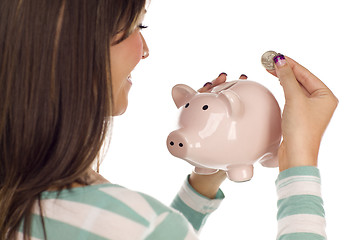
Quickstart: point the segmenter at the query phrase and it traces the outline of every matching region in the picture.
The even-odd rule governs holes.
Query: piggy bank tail
[[[263,156],[259,161],[261,165],[265,167],[274,168],[279,166],[278,159],[278,157],[277,152],[275,153],[268,153]]]
[[[278,158],[279,142],[276,142],[270,146],[264,155],[260,158],[259,162],[262,166],[272,168],[279,167]]]

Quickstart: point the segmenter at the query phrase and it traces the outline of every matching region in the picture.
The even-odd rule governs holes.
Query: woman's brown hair
[[[109,49],[113,36],[120,31],[125,31],[124,39],[129,34],[145,6],[145,0],[9,0],[1,2],[0,11],[0,219],[0,239],[13,239],[22,224],[25,239],[30,237],[31,213],[35,204],[40,204],[40,194],[51,187],[62,189],[74,183],[89,184],[86,174],[101,149],[111,123],[112,107],[112,95],[109,56]],[[45,237],[45,227],[43,223]]]

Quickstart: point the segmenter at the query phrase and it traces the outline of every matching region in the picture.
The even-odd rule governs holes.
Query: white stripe
[[[317,182],[321,181],[319,177],[313,176],[303,175],[305,176],[299,175],[298,176],[294,176],[285,178],[279,181],[278,181],[276,185],[279,186],[283,185],[284,183],[289,182],[295,179],[304,179],[306,182],[306,180],[311,181],[317,181]]]
[[[23,237],[23,233],[19,232],[18,231],[16,238],[18,240],[23,240],[24,238]],[[33,237],[31,237],[30,240],[41,240],[41,239]]]
[[[320,235],[326,238],[325,227],[326,225],[325,218],[317,215],[307,214],[298,214],[294,215],[291,215],[283,218],[278,221],[278,238],[282,235],[286,234],[295,233],[312,233]]]
[[[124,217],[103,209],[81,203],[58,199],[41,199],[44,215],[45,217],[60,221],[106,238],[113,239],[142,239],[147,228],[142,225]],[[36,206],[34,213],[39,215],[39,208]]]
[[[150,225],[147,230],[145,234],[145,235],[144,239],[155,230],[158,225],[162,223],[169,213],[170,212],[166,212],[161,214],[155,219],[150,224]]]
[[[189,230],[185,238],[183,239],[186,240],[197,240],[199,239],[197,234],[195,232],[191,224],[188,229],[189,229]]]
[[[169,214],[180,214],[182,213],[177,213],[177,210],[173,210],[176,212],[166,212],[160,215],[159,216],[153,223],[150,227],[149,230],[149,234],[153,232],[157,227],[158,226],[164,221]],[[198,237],[192,225],[187,221],[186,221],[188,224],[188,232],[184,240],[198,240]]]
[[[283,199],[291,196],[298,195],[312,195],[316,196],[321,197],[321,186],[319,183],[311,181],[301,181],[299,182],[294,182],[287,185],[283,187],[278,189],[277,194],[278,192],[278,200]]]
[[[187,183],[184,183],[182,187],[178,194],[178,195],[183,202],[188,206],[198,212],[205,214],[211,213],[216,210],[219,206],[221,202],[221,199],[208,199],[197,194],[191,189],[189,187]]]
[[[128,206],[133,210],[143,217],[149,222],[150,222],[154,221],[152,220],[157,217],[156,213],[153,209],[148,203],[139,193],[129,190],[125,188],[111,187],[108,187],[104,188],[100,188],[99,190],[119,200]]]
[[[153,229],[154,229],[164,221],[167,216],[168,216],[170,212],[165,212],[161,214],[160,214],[156,220],[154,221],[152,225]]]

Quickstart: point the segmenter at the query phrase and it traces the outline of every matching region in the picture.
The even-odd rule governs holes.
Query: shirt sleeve
[[[196,232],[199,233],[204,225],[209,215],[217,209],[224,198],[225,197],[220,188],[216,195],[215,199],[210,199],[200,194],[194,189],[192,187],[189,183],[189,175],[185,181],[179,192],[173,201],[171,207],[181,212],[187,219],[192,225]]]
[[[277,221],[278,219],[278,231],[277,240],[304,240],[327,240],[325,229],[325,214],[323,206],[323,201],[321,195],[321,185],[320,174],[318,168],[310,166],[303,166],[301,167],[294,167],[281,172],[276,181],[278,200],[277,204],[278,208]]]

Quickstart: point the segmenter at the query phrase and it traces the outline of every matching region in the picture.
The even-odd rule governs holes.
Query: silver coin
[[[261,62],[264,67],[268,70],[274,70],[275,68],[275,67],[273,59],[276,55],[279,55],[274,51],[268,51],[264,53],[261,58]]]

